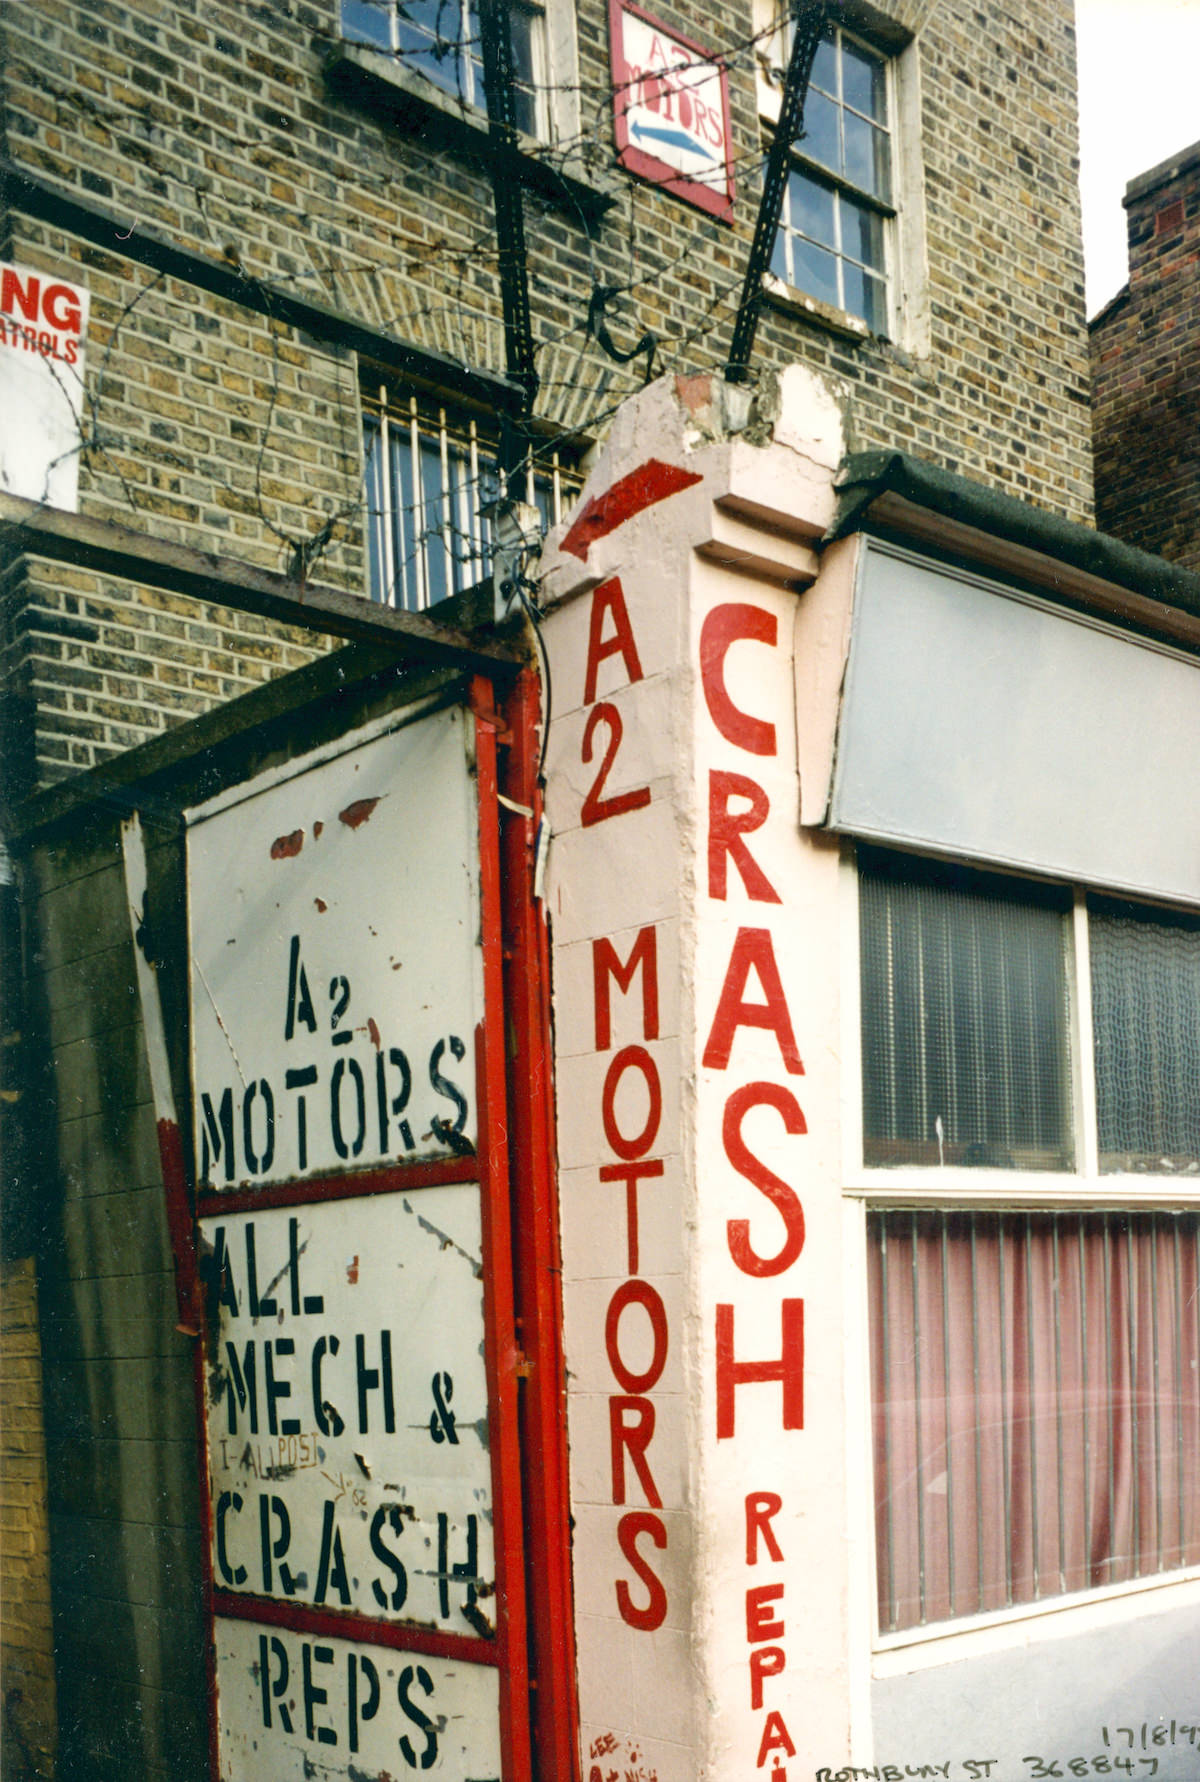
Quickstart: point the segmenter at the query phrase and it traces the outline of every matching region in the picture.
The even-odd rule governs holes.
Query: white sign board
[[[479,1185],[464,1183],[211,1218],[200,1225],[219,1297],[219,1329],[207,1366],[206,1410],[212,1517],[212,1571],[217,1588],[473,1636],[491,1637],[495,1621],[492,1525]]]
[[[89,291],[49,274],[13,264],[0,265],[0,487],[6,493],[71,511],[77,511],[84,359],[89,303]]]
[[[452,707],[365,740],[350,739],[339,751],[261,776],[189,814],[193,1116],[197,1180],[202,1189],[243,1187],[467,1153],[476,1146],[475,1034],[482,1012],[477,822],[469,714]]]
[[[492,1668],[220,1618],[216,1624],[221,1782],[299,1782],[312,1777],[402,1777],[421,1773],[439,1782],[500,1782],[498,1673]]]
[[[619,162],[627,170],[669,191],[726,222],[731,219],[734,191],[728,87],[724,64],[717,54],[690,41],[629,0],[609,0],[614,92],[614,122]]]

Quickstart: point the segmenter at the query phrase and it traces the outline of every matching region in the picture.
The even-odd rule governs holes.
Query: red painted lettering
[[[773,1646],[760,1646],[753,1649],[750,1655],[751,1705],[754,1710],[763,1707],[763,1681],[770,1676],[777,1676],[783,1672],[786,1666],[786,1657],[782,1648]]]
[[[760,1537],[772,1561],[783,1562],[783,1552],[771,1526],[772,1521],[782,1508],[782,1498],[772,1491],[747,1494],[745,1501],[746,1565],[758,1564],[758,1542]]]
[[[639,1631],[655,1631],[665,1620],[668,1604],[666,1592],[661,1582],[634,1545],[640,1535],[648,1535],[656,1548],[665,1550],[667,1543],[666,1529],[660,1518],[647,1511],[632,1511],[623,1516],[618,1523],[617,1534],[622,1553],[647,1591],[648,1600],[645,1607],[637,1607],[624,1580],[616,1581],[616,1594],[619,1612],[626,1623]],[[772,1648],[760,1648],[759,1651],[769,1652]]]
[[[656,943],[656,928],[651,925],[640,930],[623,966],[612,942],[606,938],[594,940],[592,948],[595,1042],[596,1051],[606,1051],[611,1045],[611,1013],[609,976],[623,995],[629,992],[635,972],[641,968],[642,1036],[646,1040],[659,1037],[659,1015]]]
[[[782,1617],[773,1614],[771,1605],[783,1598],[785,1586],[782,1582],[777,1582],[747,1588],[745,1603],[747,1641],[752,1644],[767,1640],[781,1638],[786,1630]]]
[[[733,703],[725,684],[725,657],[733,642],[747,640],[774,646],[777,640],[777,623],[775,615],[751,604],[729,603],[715,608],[703,622],[700,641],[700,662],[703,691],[710,716],[722,736],[739,748],[757,755],[770,756],[776,754],[776,732],[773,724],[744,712]]]
[[[593,706],[587,720],[582,741],[581,758],[585,766],[592,761],[595,732],[602,723],[608,731],[608,743],[594,779],[581,804],[581,826],[587,827],[646,806],[652,801],[649,786],[636,787],[605,798],[602,793],[618,752],[623,734],[623,723],[618,709],[607,701]]]
[[[781,1304],[782,1352],[778,1359],[738,1362],[734,1356],[734,1309],[732,1304],[718,1304],[716,1308],[716,1399],[718,1439],[727,1439],[735,1435],[735,1391],[740,1386],[753,1383],[780,1382],[782,1389],[782,1428],[789,1430],[803,1428],[804,1389],[804,1342],[803,1299],[784,1299]]]
[[[46,319],[54,328],[79,334],[82,322],[81,308],[74,292],[70,287],[60,283],[56,283],[47,286],[42,296],[42,310]]]
[[[18,310],[27,321],[36,322],[39,310],[40,277],[31,274],[26,284],[22,284],[18,271],[15,267],[5,266],[0,274],[0,308],[6,314],[12,314]]]
[[[769,801],[766,792],[747,776],[713,770],[709,776],[708,888],[710,897],[724,901],[727,896],[727,868],[730,858],[736,867],[748,896],[753,901],[778,904],[782,899],[753,858],[743,837],[761,828],[769,813]],[[749,809],[737,812],[730,810],[730,801],[735,798],[748,800]]]
[[[654,1435],[656,1418],[655,1407],[651,1400],[642,1396],[614,1396],[609,1399],[612,1500],[615,1505],[626,1503],[625,1455],[627,1451],[647,1503],[655,1508],[661,1508],[661,1500],[646,1458],[646,1450]]]
[[[620,655],[629,684],[641,680],[643,674],[620,581],[615,577],[595,588],[590,611],[589,636],[583,703],[588,706],[595,700],[597,692],[597,675],[600,664],[610,656]],[[612,619],[612,636],[603,636],[606,616]]]
[[[768,1756],[777,1751],[789,1757],[796,1755],[795,1747],[782,1716],[776,1711],[770,1711],[765,1721],[756,1764],[757,1769],[763,1767]]]
[[[668,1332],[665,1308],[659,1294],[648,1282],[632,1279],[621,1284],[614,1293],[607,1312],[605,1331],[606,1352],[614,1375],[626,1393],[639,1396],[651,1390],[661,1376],[668,1351]],[[649,1320],[653,1345],[649,1364],[643,1372],[635,1373],[622,1358],[619,1341],[621,1317],[627,1307],[634,1304],[642,1306]]]
[[[786,1132],[796,1136],[807,1132],[805,1118],[793,1095],[784,1086],[765,1082],[753,1082],[740,1087],[728,1097],[723,1118],[723,1140],[726,1156],[734,1169],[764,1194],[778,1212],[786,1229],[783,1244],[774,1256],[763,1257],[752,1248],[748,1220],[730,1220],[727,1224],[727,1240],[732,1259],[743,1272],[761,1279],[782,1273],[793,1264],[802,1251],[805,1239],[805,1222],[802,1204],[792,1188],[751,1153],[741,1135],[741,1123],[749,1109],[759,1106],[771,1106],[781,1114]]]
[[[639,1268],[638,1204],[637,1187],[640,1179],[659,1177],[665,1172],[663,1160],[643,1160],[600,1166],[599,1175],[600,1181],[624,1180],[626,1187],[627,1248],[629,1273],[635,1274]]]
[[[765,929],[739,928],[702,1061],[707,1068],[728,1069],[735,1031],[743,1025],[774,1032],[786,1069],[792,1074],[804,1074],[775,958],[770,932]],[[755,970],[766,999],[763,1003],[748,1003],[743,999],[750,971]]]
[[[610,1063],[602,1091],[602,1112],[605,1135],[610,1148],[621,1158],[631,1160],[644,1156],[654,1142],[661,1119],[662,1103],[661,1085],[654,1059],[643,1046],[629,1046],[617,1051]],[[644,1125],[640,1131],[631,1136],[625,1135],[617,1121],[616,1100],[623,1077],[631,1068],[639,1071],[646,1087],[647,1107]]]

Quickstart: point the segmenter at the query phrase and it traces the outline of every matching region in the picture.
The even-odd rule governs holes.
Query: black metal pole
[[[761,307],[763,276],[769,265],[778,227],[791,147],[803,135],[803,115],[813,61],[831,9],[828,0],[791,0],[793,40],[775,132],[768,152],[762,195],[725,373],[728,382],[746,382]]]
[[[524,391],[520,420],[529,418],[540,384],[535,367],[521,181],[513,175],[519,148],[514,96],[515,74],[511,42],[508,0],[478,0],[484,84],[489,124],[490,164],[495,216],[507,373]],[[506,480],[524,458],[525,444],[506,423],[502,429],[500,471]]]

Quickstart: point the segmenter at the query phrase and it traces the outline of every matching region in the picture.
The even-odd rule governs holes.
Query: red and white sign
[[[722,60],[668,28],[629,0],[611,0],[610,13],[616,143],[620,165],[631,173],[661,186],[723,221],[731,220],[734,192],[731,152],[731,126],[727,78]]]
[[[4,492],[71,511],[77,511],[84,355],[89,299],[87,290],[46,273],[13,264],[0,265],[0,487]]]

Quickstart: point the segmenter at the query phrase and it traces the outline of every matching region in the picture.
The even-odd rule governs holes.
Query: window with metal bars
[[[912,1207],[868,1214],[868,1252],[879,1628],[886,1635],[1200,1565],[1200,917],[862,847],[858,850],[864,1165],[909,1172]],[[946,1206],[952,1173],[983,1169],[1074,1174],[1083,1186],[1126,1171],[1172,1178],[1171,1206],[1081,1211],[1064,1204],[1073,1191],[1057,1187],[1055,1205],[1022,1212]]]
[[[423,610],[482,582],[490,575],[493,537],[490,508],[501,492],[496,466],[496,433],[483,422],[411,393],[400,396],[382,386],[364,395],[364,440],[369,589],[372,600],[409,610]],[[566,451],[550,442],[531,447],[518,481],[520,497],[538,509],[544,529],[559,523],[564,506],[581,482],[577,471]]]

